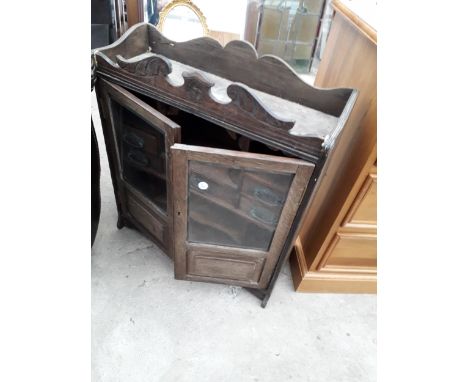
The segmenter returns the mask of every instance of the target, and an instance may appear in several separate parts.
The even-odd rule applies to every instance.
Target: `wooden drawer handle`
[[[281,206],[283,202],[283,200],[277,195],[274,192],[267,188],[261,187],[256,187],[254,190],[254,196],[259,200],[269,205],[274,206]]]
[[[252,207],[250,211],[250,215],[254,218],[266,224],[271,225],[275,223],[276,223],[276,219],[275,214],[274,214],[267,210],[263,208],[256,207]]]
[[[131,150],[127,155],[127,157],[131,164],[142,167],[144,167],[148,166],[149,162],[148,158],[142,153],[134,150]]]
[[[144,147],[144,140],[140,137],[137,135],[133,133],[125,133],[123,137],[123,141],[129,145],[136,148],[141,149],[145,148]]]

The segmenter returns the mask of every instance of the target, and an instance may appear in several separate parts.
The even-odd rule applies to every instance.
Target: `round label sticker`
[[[203,181],[198,183],[198,188],[202,190],[204,190],[208,189],[209,185],[208,187],[208,183],[207,183]]]

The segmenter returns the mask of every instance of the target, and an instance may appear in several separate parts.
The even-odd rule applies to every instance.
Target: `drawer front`
[[[368,229],[375,231],[377,228],[377,178],[376,174],[369,174],[361,189],[355,199],[343,222],[342,227],[346,229]]]
[[[290,186],[290,181],[279,174],[264,174],[251,172],[245,174],[241,191],[244,194],[258,199],[269,205],[278,206],[283,204]]]
[[[278,220],[281,213],[281,205],[277,205],[273,206],[267,204],[255,198],[245,195],[241,195],[240,201],[239,208],[254,219],[267,225],[272,225],[276,224]]]
[[[160,221],[151,213],[147,207],[146,207],[134,197],[128,195],[127,202],[127,208],[130,215],[140,224],[154,237],[166,247],[165,243],[166,233],[165,235],[166,228],[165,224]]]
[[[341,269],[347,272],[375,272],[377,265],[377,236],[373,234],[357,234],[337,233],[328,248],[320,264],[318,269],[338,271]]]
[[[159,155],[165,149],[164,144],[165,144],[164,140],[158,139],[160,136],[156,134],[151,135],[143,130],[128,125],[124,127],[123,135],[122,139],[124,144],[128,145],[131,147],[142,150],[149,155]]]
[[[224,282],[228,281],[234,284],[247,285],[256,285],[259,281],[264,263],[264,258],[258,257],[241,256],[237,254],[224,253],[219,251],[213,252],[194,250],[187,251],[187,275],[190,277],[206,277],[213,281],[219,280]]]
[[[205,197],[221,200],[231,206],[235,208],[239,195],[238,184],[240,177],[240,170],[225,168],[218,166],[213,166],[210,168],[203,166],[196,162],[190,163],[190,171],[189,186],[192,192],[199,193]]]

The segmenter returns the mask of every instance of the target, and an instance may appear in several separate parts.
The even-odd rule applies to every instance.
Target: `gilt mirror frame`
[[[164,6],[161,10],[159,14],[159,21],[156,27],[158,31],[162,33],[164,21],[172,9],[178,6],[183,6],[187,7],[193,11],[197,16],[202,26],[203,30],[204,36],[208,36],[208,32],[209,32],[207,24],[206,19],[201,10],[190,0],[172,0]]]

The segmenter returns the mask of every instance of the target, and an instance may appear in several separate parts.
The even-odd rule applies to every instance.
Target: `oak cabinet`
[[[151,25],[142,23],[134,26],[116,43],[93,52],[97,76],[96,91],[118,210],[118,228],[125,226],[136,229],[146,235],[174,260],[174,274],[177,279],[238,285],[246,288],[262,300],[262,307],[267,303],[281,267],[287,259],[322,169],[345,125],[356,99],[356,91],[350,88],[318,89],[307,85],[281,60],[271,56],[259,58],[250,44],[240,41],[231,41],[224,48],[212,39],[202,38],[180,43],[168,40]]]

